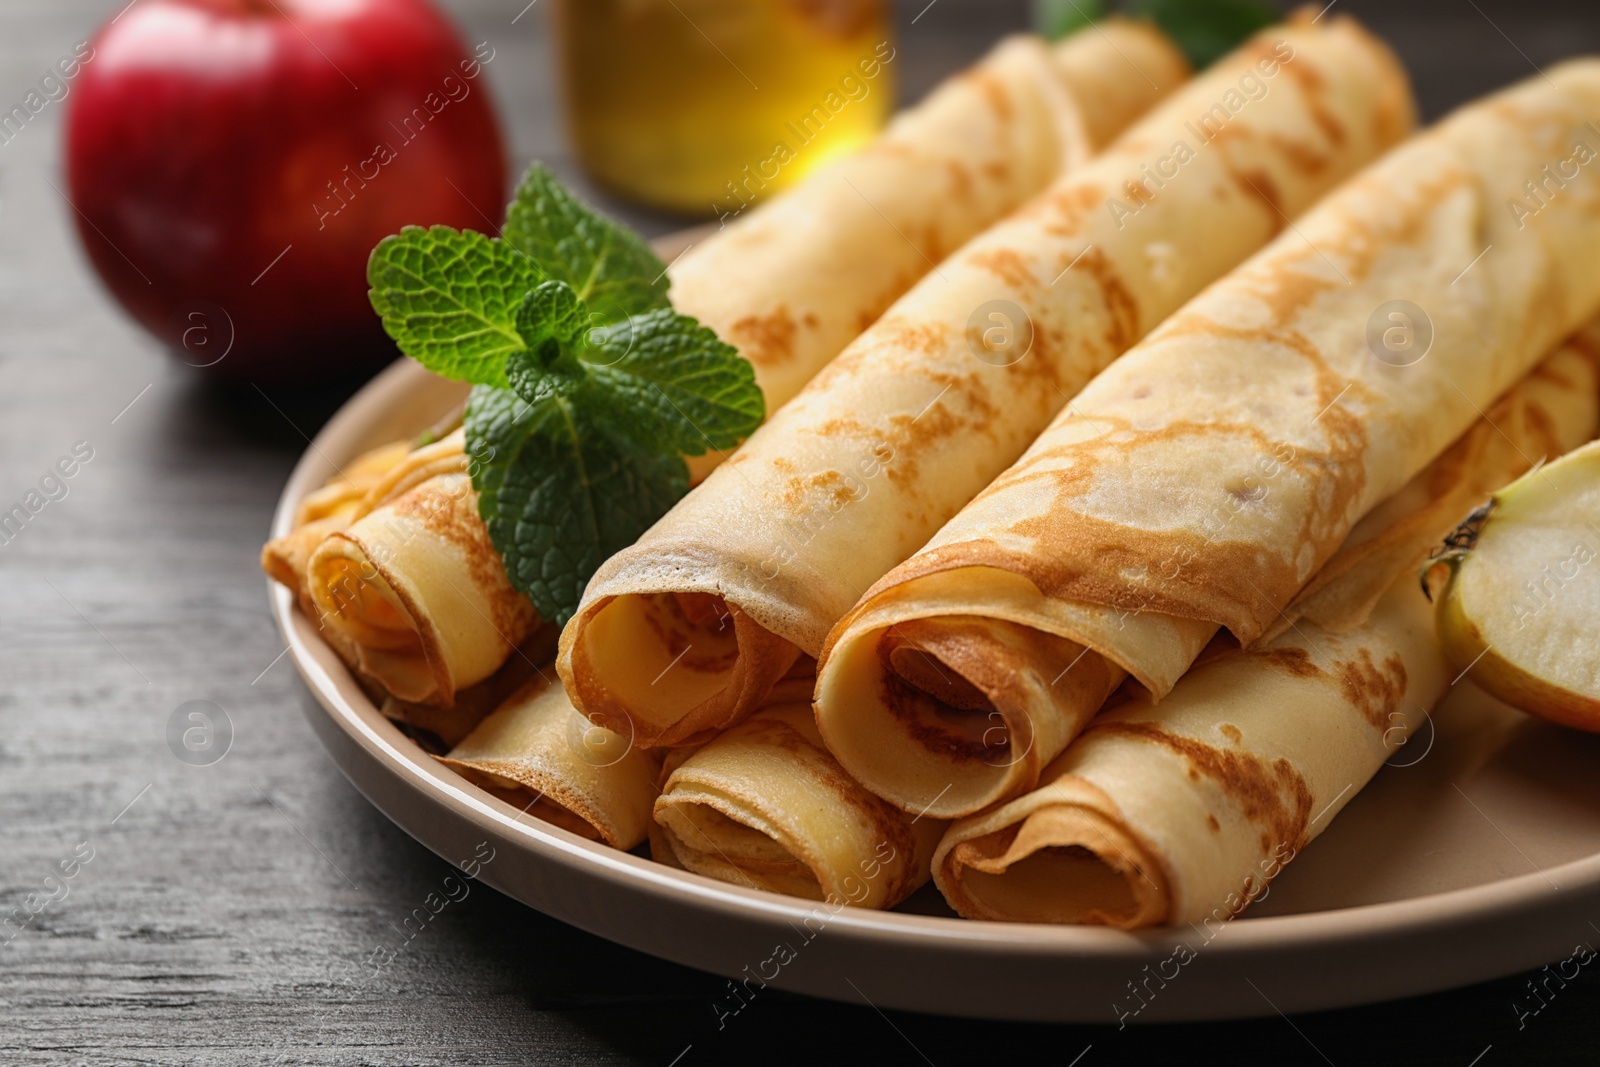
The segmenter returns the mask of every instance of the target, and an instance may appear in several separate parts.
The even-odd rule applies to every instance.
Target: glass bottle
[[[893,107],[893,52],[890,0],[558,0],[554,6],[556,38],[564,78],[568,124],[579,160],[596,180],[623,195],[660,208],[695,214],[724,214],[786,187],[826,160],[863,143],[879,130]]]

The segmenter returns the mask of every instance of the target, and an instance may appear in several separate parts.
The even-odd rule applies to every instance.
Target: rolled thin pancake
[[[292,591],[304,611],[311,613],[306,577],[306,568],[310,555],[326,535],[348,523],[360,510],[363,501],[374,487],[386,483],[392,469],[404,463],[411,450],[409,442],[399,441],[380,446],[359,455],[323,486],[309,494],[298,505],[292,530],[286,536],[269,541],[262,550],[261,565],[267,575]]]
[[[1593,154],[1600,141],[1588,118],[1600,112],[1600,61],[1576,61],[1461,110],[1334,193],[1249,263],[1195,299],[1089,385],[1020,458],[907,562],[879,582],[835,632],[819,662],[818,715],[823,736],[844,766],[877,793],[917,811],[953,782],[931,813],[952,818],[1032,787],[1032,771],[1056,755],[1048,748],[997,773],[982,761],[950,757],[918,741],[884,697],[884,685],[917,682],[882,672],[876,648],[887,639],[913,640],[926,627],[963,627],[963,661],[982,662],[1034,631],[1054,652],[1034,669],[1040,681],[1064,658],[1078,671],[1124,670],[1159,699],[1224,625],[1246,645],[1281,625],[1283,611],[1373,505],[1399,490],[1498,396],[1600,307],[1600,167],[1582,168],[1531,217],[1507,208],[1549,161]],[[1041,736],[1068,737],[1095,711],[1094,688],[1053,685],[1019,711],[986,694],[1009,725],[999,744]],[[935,715],[959,718],[963,711],[923,689]],[[943,668],[966,678],[953,656]]]
[[[552,675],[531,679],[440,761],[503,800],[570,831],[623,850],[631,849],[645,841],[658,788],[661,755],[632,746],[626,738],[598,728],[578,714]]]
[[[652,855],[659,860],[723,881],[814,899],[869,908],[891,908],[927,881],[932,852],[946,825],[933,819],[916,819],[887,806],[844,774],[820,743],[808,702],[769,705],[685,757],[671,758],[661,796],[655,801]]]
[[[916,106],[900,114],[876,141],[807,175],[798,185],[738,217],[685,253],[671,268],[674,307],[708,325],[753,363],[770,412],[778,408],[943,257],[1041,191],[1062,171],[1081,164],[1188,76],[1187,64],[1174,45],[1150,23],[1112,19],[1052,46],[1035,37],[1009,37],[972,68],[946,81]],[[721,457],[715,452],[694,464],[705,472]],[[754,196],[760,189],[747,178],[739,196]]]
[[[312,554],[307,566],[308,591],[322,625],[355,647],[356,667],[402,702],[452,705],[456,693],[490,677],[533,629],[538,617],[528,599],[511,587],[478,513],[468,473],[436,475],[394,497],[344,528],[329,534]]]
[[[1044,785],[1018,799],[955,823],[939,845],[934,878],[951,905],[967,918],[1105,924],[1126,928],[1185,923],[1213,925],[1241,913],[1396,752],[1447,690],[1450,682],[1415,566],[1464,513],[1436,507],[1437,501],[1486,496],[1540,457],[1560,454],[1593,435],[1600,403],[1594,358],[1567,348],[1547,361],[1457,444],[1368,519],[1387,521],[1368,525],[1341,550],[1322,594],[1348,584],[1355,592],[1334,599],[1371,608],[1360,621],[1347,614],[1338,633],[1305,617],[1282,636],[1258,648],[1208,659],[1189,672],[1160,704],[1134,701],[1100,716],[1046,771]],[[1376,585],[1387,589],[1373,605],[1364,590]]]
[[[976,238],[925,278],[639,541],[601,567],[563,635],[558,667],[579,709],[605,724],[631,719],[640,744],[669,745],[700,740],[748,713],[798,654],[817,655],[830,628],[872,583],[909,554],[1022,452],[1075,391],[1187,298],[1261,246],[1292,216],[1409,131],[1412,111],[1404,76],[1386,49],[1348,19],[1326,19],[1268,30],[1157,107],[1118,142],[1005,222]],[[709,600],[698,623],[681,603],[691,593]],[[716,656],[700,669],[679,671],[675,656]]]

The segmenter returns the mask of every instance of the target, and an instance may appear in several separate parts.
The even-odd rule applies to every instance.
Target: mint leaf
[[[765,400],[754,378],[753,366],[707,327],[668,308],[637,316],[591,333],[592,346],[582,357],[596,384],[605,389],[614,409],[631,411],[628,432],[647,446],[693,456],[703,455],[708,448],[731,449],[756,429],[765,416]]]
[[[539,322],[524,329],[529,348],[509,358],[506,372],[512,388],[526,403],[537,404],[552,396],[569,396],[596,420],[647,449],[670,454],[701,455],[709,448],[733,448],[762,422],[765,404],[750,363],[695,320],[664,308],[581,333],[584,312],[564,282],[546,282],[531,294],[523,312]]]
[[[572,392],[585,380],[586,374],[576,358],[588,326],[588,311],[565,282],[547,280],[528,294],[518,312],[517,327],[527,347],[509,356],[506,366],[507,379],[512,388],[528,402],[537,403],[546,396]]]
[[[517,311],[516,327],[528,350],[537,349],[547,341],[553,341],[565,348],[577,348],[589,326],[587,309],[568,284],[562,281],[544,281],[528,292]]]
[[[522,441],[544,421],[542,406],[529,404],[511,390],[479,385],[471,390],[463,416],[466,454],[472,458],[469,471],[479,499],[479,514],[487,521],[497,509],[497,495],[506,470],[514,463]]]
[[[543,167],[535,163],[525,175],[508,210],[502,239],[534,260],[550,278],[567,282],[600,323],[614,322],[639,313],[670,306],[666,295],[670,282],[665,275],[666,268],[644,240],[624,226],[599,215],[577,200]]]
[[[1105,17],[1106,7],[1104,0],[1035,0],[1033,14],[1035,27],[1040,34],[1050,40],[1063,38]]]
[[[589,578],[606,558],[632,543],[687,491],[687,470],[681,458],[646,450],[571,396],[548,396],[536,404],[525,403],[509,391],[479,388],[473,392],[468,409],[468,447],[471,455],[484,457],[473,474],[481,513],[514,587],[525,593],[544,618],[563,626],[576,609]]]
[[[516,314],[526,293],[542,279],[537,267],[523,255],[499,241],[474,232],[437,226],[427,229],[410,226],[378,243],[368,262],[369,296],[387,331],[404,353],[444,377],[480,384],[505,384],[504,366],[507,356],[525,346],[516,326]]]

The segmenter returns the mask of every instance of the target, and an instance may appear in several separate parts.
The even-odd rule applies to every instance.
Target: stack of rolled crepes
[[[1594,327],[1546,360],[1413,482],[1365,518],[1314,583],[1284,611],[1281,636],[1246,652],[1234,650],[1201,660],[1159,704],[1134,700],[1101,715],[1044,770],[1039,788],[954,824],[938,845],[933,876],[948,902],[965,917],[999,920],[1107,924],[1125,928],[1191,923],[1207,938],[1264,893],[1273,878],[1321,832],[1421,724],[1452,682],[1434,631],[1431,608],[1416,580],[1418,564],[1468,510],[1541,458],[1559,455],[1593,436],[1600,413],[1599,330]]]
[[[1600,310],[1600,178],[1573,165],[1537,214],[1507,210],[1553,159],[1592,158],[1590,116],[1600,113],[1600,61],[1574,61],[1458,112],[1330,197],[1253,261],[1197,298],[1091,384],[1022,457],[916,555],[884,578],[834,631],[820,663],[816,707],[821,736],[851,775],[904,809],[956,817],[1023,795],[1013,805],[959,824],[941,848],[940,879],[955,905],[977,914],[1138,923],[1191,914],[1223,874],[1184,868],[1216,859],[1241,892],[1240,850],[1295,851],[1314,833],[1313,818],[1372,773],[1375,735],[1351,736],[1353,718],[1308,724],[1319,703],[1411,722],[1438,697],[1438,655],[1420,608],[1395,591],[1352,636],[1333,635],[1293,616],[1301,590],[1330,623],[1358,618],[1392,578],[1405,539],[1360,537],[1353,563],[1334,556],[1361,517],[1401,490],[1560,341]],[[1205,667],[1167,726],[1167,705],[1118,713],[1080,750],[1068,749],[1118,680],[1161,700],[1222,627],[1246,648],[1284,630],[1279,644]],[[1192,831],[1140,823],[1146,788],[1181,821],[1219,798],[1177,803],[1184,779],[1232,782],[1234,809],[1204,811],[1222,825],[1207,845],[1174,851],[1172,834]],[[1556,372],[1579,396],[1580,416],[1516,453],[1520,466],[1589,432],[1592,377],[1569,358]],[[1260,677],[1261,704],[1248,719],[1218,692]],[[1159,782],[1124,777],[1128,747],[1142,747]],[[943,672],[902,667],[906,644]],[[1482,461],[1489,488],[1516,472]],[[1035,792],[1043,769],[1062,753],[1053,784]],[[1438,515],[1412,523],[1434,535],[1451,524]],[[1072,868],[1077,887],[1050,889],[1054,874]],[[1534,430],[1554,420],[1546,408],[1534,408]],[[998,661],[1013,668],[1004,678],[981,668]],[[1217,832],[1248,841],[1223,850]],[[1206,714],[1225,717],[1198,732],[1195,722]],[[1071,683],[1086,668],[1097,684]]]
[[[912,552],[1009,465],[1089,379],[1195,293],[1254,253],[1295,215],[1410,132],[1413,112],[1406,80],[1388,50],[1347,19],[1326,19],[1267,30],[1164,102],[1092,162],[1069,173],[1025,209],[974,239],[925,277],[637,543],[603,564],[562,636],[558,668],[576,705],[593,719],[654,746],[700,742],[749,714],[802,655],[816,657],[829,630],[874,582]]]
[[[863,150],[833,163],[694,246],[670,267],[674,306],[713,328],[751,360],[769,410],[777,409],[942,256],[1046,187],[1064,168],[1075,168],[1188,77],[1187,64],[1175,46],[1149,24],[1114,19],[1055,45],[1024,36],[1005,41],[975,67],[940,87]],[[306,503],[295,531],[263,549],[263,569],[294,591],[302,607],[390,713],[453,745],[497,703],[549,660],[537,647],[546,636],[529,602],[511,587],[478,514],[462,435],[458,429],[415,451],[396,444],[370,454]],[[714,453],[690,462],[698,478],[722,458]],[[521,694],[511,703],[549,713],[549,705]],[[642,841],[641,828],[621,843]]]
[[[1031,788],[1124,673],[1157,698],[1164,696],[1221,626],[1247,646],[1272,630],[1295,595],[1329,559],[1361,516],[1399,489],[1600,305],[1596,180],[1583,172],[1536,216],[1520,219],[1504,207],[1548,161],[1570,155],[1600,107],[1600,61],[1572,62],[1458,112],[1330,197],[1250,263],[1192,302],[1093,382],[1022,457],[907,562],[883,578],[832,634],[818,677],[818,723],[831,750],[869,788],[908,809],[961,816]],[[901,666],[905,644],[937,663],[949,684]],[[985,676],[972,665],[998,661],[1016,668],[1002,680]],[[1393,330],[1414,331],[1412,348],[1390,352]]]
[[[1188,673],[1161,704],[1132,700],[1101,717],[1044,771],[1040,788],[951,825],[925,814],[903,814],[848,775],[829,757],[808,708],[783,692],[784,708],[760,710],[683,761],[656,803],[655,857],[729,880],[791,893],[879,907],[881,888],[909,876],[911,889],[926,877],[926,861],[948,902],[967,917],[1052,922],[1103,922],[1126,926],[1227,920],[1242,910],[1405,742],[1447,687],[1428,606],[1415,580],[1416,565],[1460,517],[1539,458],[1561,454],[1592,435],[1600,410],[1600,327],[1593,327],[1546,359],[1429,466],[1357,524],[1343,546],[1279,617],[1284,636],[1246,654],[1226,647]],[[1021,657],[991,665],[992,677],[1039,667]]]
[[[1269,30],[1192,82],[1089,165],[1064,178],[1030,207],[968,244],[929,275],[644,538],[603,566],[564,635],[558,667],[576,704],[596,720],[654,747],[706,743],[667,762],[652,853],[701,874],[811,896],[888,907],[927,879],[933,842],[945,825],[939,811],[885,803],[838,767],[812,721],[784,690],[809,673],[827,631],[871,582],[911,552],[1025,447],[1076,390],[1188,297],[1256,250],[1297,213],[1409,132],[1413,112],[1404,77],[1385,48],[1346,19]],[[1210,105],[1232,93],[1242,104],[1219,131],[1182,163],[1181,177],[1160,188],[1142,184]],[[1031,343],[1012,349],[983,343],[997,301],[1015,325],[1030,325]]]

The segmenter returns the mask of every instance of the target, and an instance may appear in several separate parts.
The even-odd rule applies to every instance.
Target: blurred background
[[[64,454],[92,456],[20,534],[0,545],[0,916],[19,904],[80,843],[94,854],[65,894],[20,932],[0,931],[0,1063],[657,1063],[866,1061],[947,1064],[1006,1053],[1064,1063],[1137,1062],[1214,1047],[1279,1063],[1324,1062],[1294,1031],[1303,1030],[1332,1061],[1468,1064],[1492,1044],[1486,1064],[1593,1062],[1583,991],[1563,997],[1524,1031],[1510,1008],[1527,976],[1404,1003],[1295,1019],[1123,1031],[966,1023],[768,994],[722,1032],[708,1006],[723,982],[598,941],[478,887],[370,985],[341,986],[330,975],[387,938],[390,925],[436,887],[449,868],[389,823],[343,780],[301,719],[311,699],[282,654],[255,559],[287,472],[326,418],[373,368],[342,349],[278,348],[293,371],[218,383],[198,370],[219,344],[217,320],[153,315],[179,342],[179,359],[113,300],[97,269],[139,294],[142,283],[95,241],[94,195],[121,196],[117,154],[68,166],[66,118],[87,122],[90,78],[127,72],[100,54],[0,143],[0,508],[22,499]],[[654,237],[706,220],[691,192],[634,189],[585,169],[567,123],[551,0],[439,0],[494,117],[503,141],[491,188],[540,159],[596,204]],[[1568,55],[1600,51],[1600,16],[1590,0],[1336,0],[1328,14],[1355,14],[1400,51],[1428,118]],[[895,0],[890,7],[896,106],[904,106],[1031,19],[1028,0]],[[104,23],[139,19],[146,0],[6,0],[0,7],[0,107],[20,103]],[[299,285],[277,308],[283,319],[312,306],[323,288],[293,237],[254,249],[240,291]],[[193,767],[175,758],[166,733],[175,710],[194,700],[219,710],[230,739],[221,762]],[[138,144],[137,134],[199,144],[198,126],[160,129],[155,101],[106,92],[95,144]],[[286,151],[299,118],[290,115],[234,132],[239,191]],[[598,101],[653,57],[590,44],[580,77]],[[169,210],[222,219],[239,204],[193,201],[174,177],[157,183]],[[439,202],[462,226],[501,209],[491,191]],[[696,63],[726,79],[714,42],[675,29]],[[738,77],[779,79],[798,57],[776,48]],[[375,199],[358,194],[325,202],[333,232]],[[186,226],[146,225],[155,250],[193,238]],[[875,90],[846,113],[876,122],[888,94]],[[334,77],[314,56],[284,84]],[[855,42],[878,32],[844,20],[837,32]],[[362,160],[332,152],[328,181]],[[442,153],[437,165],[464,164],[468,146]],[[836,5],[818,0],[800,5],[826,21]]]

